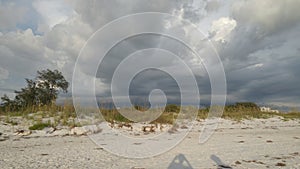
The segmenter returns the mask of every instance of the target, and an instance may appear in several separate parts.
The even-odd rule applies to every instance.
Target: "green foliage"
[[[198,117],[196,118],[201,119],[206,119],[208,115],[209,109],[210,108],[206,108],[202,109],[199,109],[198,113]]]
[[[138,105],[134,105],[134,108],[139,111],[147,111],[149,108],[149,106]]]
[[[300,112],[292,112],[288,113],[282,113],[281,116],[285,118],[283,119],[288,119],[286,120],[293,119],[300,119]]]
[[[225,106],[225,110],[226,112],[239,111],[244,111],[242,112],[249,111],[255,111],[259,112],[260,110],[258,106],[254,103],[250,102],[239,102],[234,105],[229,105]]]
[[[62,91],[66,93],[67,93],[67,89],[69,85],[69,84],[65,79],[61,72],[60,72],[57,70],[52,71],[48,69],[47,70],[37,71],[38,77],[37,75],[38,96],[37,96],[40,103],[41,104],[45,105],[49,104],[53,101],[56,100],[58,93],[58,91]]]
[[[174,120],[176,120],[178,114],[180,110],[180,106],[174,105],[175,104],[171,104],[166,106],[164,111],[157,119],[150,123],[166,123],[173,124]],[[130,120],[126,118],[121,114],[119,113],[117,109],[107,109],[103,108],[104,106],[101,108],[100,106],[100,110],[103,116],[106,121],[112,122],[113,120],[121,122],[131,122]],[[136,104],[133,108],[140,111],[144,111],[148,110],[148,107],[141,106],[137,105]],[[130,111],[130,108],[125,108],[124,111]],[[157,111],[159,111],[158,109]]]
[[[37,71],[37,77],[34,79],[26,79],[27,86],[23,88],[19,91],[15,91],[16,96],[14,100],[10,100],[7,95],[1,96],[2,103],[1,105],[2,111],[9,112],[14,111],[27,110],[32,107],[39,106],[49,105],[53,103],[56,99],[60,91],[67,92],[67,87],[68,89],[69,83],[65,79],[62,74],[62,73],[57,70],[52,71],[48,69],[47,70]]]
[[[108,109],[100,108],[100,110],[103,116],[106,121],[112,122],[113,120],[121,122],[130,122],[130,120],[129,120],[123,116],[123,115],[119,113],[117,109]]]
[[[244,102],[240,103],[237,103],[233,105],[225,105],[223,113],[221,117],[235,120],[239,121],[243,119],[261,118],[262,119],[268,118],[276,116],[280,116],[284,118],[284,120],[293,119],[300,119],[300,113],[298,112],[283,113],[269,112],[261,112],[259,108],[255,103],[249,102]],[[204,109],[200,109],[198,115],[198,119],[204,119],[206,118],[209,111],[209,108],[202,108]]]
[[[14,111],[18,109],[18,105],[17,105],[16,101],[12,100],[10,100],[8,96],[7,96],[5,93],[3,97],[1,97],[2,102],[1,105],[1,110],[4,112],[9,112]]]
[[[213,110],[210,111],[219,111],[219,113],[215,112],[215,114],[217,114],[221,115],[222,118],[227,118],[237,120],[239,120],[251,118],[262,118],[267,116],[263,114],[255,103],[249,102],[239,102],[233,105],[226,105],[224,108],[223,113],[224,114],[219,114],[222,112],[222,108],[224,107],[213,106]],[[208,116],[209,108],[199,109],[198,118],[200,119],[204,119]]]
[[[180,106],[179,106],[175,104],[169,104],[167,105],[166,106],[164,112],[170,112],[179,113],[180,109]]]
[[[47,127],[51,127],[51,124],[49,123],[45,123],[39,122],[41,123],[37,123],[32,126],[29,127],[29,130],[42,130]]]
[[[173,124],[173,123],[176,119],[177,118],[177,114],[166,112],[164,112],[160,115],[162,116],[159,116],[156,120],[155,119],[153,123],[158,123],[169,124]]]
[[[130,121],[119,113],[116,113],[113,118],[114,120],[122,122],[127,122]]]
[[[255,103],[251,102],[237,102],[235,106],[239,108],[240,109],[245,109],[255,111],[259,111],[260,110],[259,105],[258,107]]]

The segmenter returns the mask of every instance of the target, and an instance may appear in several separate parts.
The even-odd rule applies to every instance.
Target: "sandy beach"
[[[118,169],[122,168],[135,169],[144,169],[157,168],[161,169],[180,168],[192,168],[196,169],[209,168],[282,168],[300,168],[300,122],[295,120],[285,121],[276,117],[275,118],[246,120],[239,122],[221,119],[218,128],[208,141],[203,144],[199,144],[199,136],[202,122],[197,122],[193,129],[181,143],[169,151],[160,155],[151,158],[139,159],[130,159],[113,155],[94,143],[88,136],[65,136],[39,137],[13,136],[0,142],[0,164],[1,168],[107,168]]]

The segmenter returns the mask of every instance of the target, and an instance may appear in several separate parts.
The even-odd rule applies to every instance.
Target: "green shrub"
[[[50,127],[52,125],[49,123],[45,123],[39,122],[41,123],[37,123],[32,126],[29,127],[29,130],[42,130],[47,127]]]
[[[179,113],[180,109],[180,106],[173,104],[170,104],[166,105],[164,112],[170,112]]]
[[[198,112],[198,117],[196,118],[201,119],[206,119],[208,116],[208,110],[202,109],[201,108]]]
[[[300,112],[290,112],[288,113],[282,113],[281,116],[285,118],[283,119],[300,119]]]

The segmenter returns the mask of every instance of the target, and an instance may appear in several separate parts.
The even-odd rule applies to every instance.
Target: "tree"
[[[7,109],[4,111],[13,111],[15,108],[15,104],[14,100],[11,100],[5,93],[4,96],[1,97],[1,100],[2,104],[1,102],[1,107]]]
[[[249,110],[254,110],[259,111],[259,109],[260,111],[259,106],[258,107],[255,103],[251,102],[237,102],[236,105],[237,109],[238,108]]]
[[[37,91],[36,82],[34,80],[26,79],[27,85],[25,88],[21,88],[21,91],[15,91],[16,95],[15,100],[16,104],[23,107],[27,107],[35,105],[39,104],[38,103],[38,99],[37,95],[38,95]]]
[[[21,108],[26,108],[31,106],[40,105],[48,105],[52,103],[56,100],[58,95],[60,91],[67,93],[67,89],[69,85],[60,71],[56,70],[53,71],[48,69],[47,70],[37,71],[37,77],[34,79],[25,79],[27,83],[27,86],[23,88],[22,87],[20,91],[15,91],[16,96],[14,100],[10,100],[7,95],[5,95],[1,98],[2,102],[1,107],[10,111],[13,111],[18,110]]]
[[[6,94],[3,94],[5,95],[1,97],[2,102],[1,105],[2,106],[10,105],[11,103],[12,102]]]
[[[49,104],[54,101],[55,101],[58,95],[59,91],[63,91],[63,92],[67,93],[67,89],[69,85],[69,84],[65,79],[61,72],[60,72],[57,70],[52,71],[48,69],[47,70],[37,71],[38,76],[37,77],[37,83],[38,97],[41,104]]]

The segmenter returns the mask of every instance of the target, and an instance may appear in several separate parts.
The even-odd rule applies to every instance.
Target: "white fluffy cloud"
[[[42,41],[42,37],[33,35],[31,28],[24,31],[19,30],[15,32],[11,32],[3,34],[0,38],[1,56],[2,61],[0,65],[11,72],[18,72],[18,74],[24,75],[29,72],[33,73],[31,70],[37,67],[40,62],[45,62],[46,56],[44,48]]]
[[[39,28],[38,28],[40,32],[44,32],[52,28],[56,25],[60,23],[64,22],[73,14],[73,10],[63,1],[59,0],[50,0],[52,1],[44,0],[36,0],[33,2],[33,6],[40,15],[42,19],[41,18],[41,23],[39,24]]]
[[[210,35],[213,40],[215,41],[219,41],[223,42],[227,41],[231,32],[232,31],[233,31],[237,24],[237,22],[233,19],[226,17],[222,17],[217,20],[213,21],[212,24],[210,32],[211,35]]]

